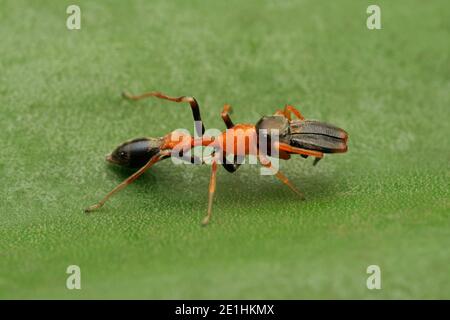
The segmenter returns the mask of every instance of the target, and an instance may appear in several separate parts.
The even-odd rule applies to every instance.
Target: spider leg
[[[311,150],[300,148],[294,147],[288,144],[284,143],[278,143],[278,146],[279,150],[288,151],[286,152],[293,153],[308,156],[312,156],[317,158],[321,158],[323,157],[323,153],[318,151]]]
[[[232,109],[230,105],[229,104],[225,104],[222,111],[221,116],[227,128],[227,129],[231,129],[234,127],[234,123],[232,121],[230,117],[231,112],[232,114]],[[222,166],[229,172],[231,173],[235,172],[239,167],[241,165],[236,163],[237,160],[235,155],[233,163],[227,163],[226,157],[226,153],[224,151],[222,159]]]
[[[212,163],[212,167],[211,172],[208,197],[208,205],[207,214],[202,221],[202,225],[207,225],[209,222],[211,218],[212,212],[212,207],[216,186],[216,179],[217,163],[215,159],[214,159]]]
[[[205,133],[205,129],[201,119],[200,108],[198,103],[195,98],[190,96],[186,96],[174,97],[168,96],[160,92],[150,92],[139,95],[132,95],[126,92],[122,92],[122,96],[127,99],[136,101],[150,97],[154,97],[167,100],[178,103],[183,102],[187,102],[190,104],[194,121],[200,121],[202,124],[201,132],[196,133],[200,136]],[[196,129],[198,132],[197,128]]]
[[[166,154],[159,153],[159,154],[154,155],[146,164],[133,174],[118,185],[111,191],[101,200],[97,203],[85,209],[85,212],[91,212],[98,209],[102,207],[107,200],[116,193],[124,188],[133,182],[154,164],[156,163],[164,157],[168,155]]]
[[[301,113],[295,107],[291,105],[286,105],[284,108],[284,109],[276,111],[275,114],[285,116],[290,122],[291,120],[291,113],[293,113],[298,119],[303,120],[305,119]]]
[[[272,165],[270,161],[265,157],[261,155],[258,155],[261,165],[272,170],[277,178],[284,184],[286,185],[294,192],[303,200],[305,199],[305,198],[302,192],[295,187],[290,181],[280,170],[276,170]]]
[[[234,127],[234,123],[232,121],[230,117],[231,112],[232,114],[232,109],[230,105],[229,104],[225,104],[222,111],[221,116],[228,130]]]

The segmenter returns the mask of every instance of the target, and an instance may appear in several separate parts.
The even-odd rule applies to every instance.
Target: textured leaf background
[[[448,1],[377,1],[382,11],[382,30],[370,31],[366,27],[368,1],[77,1],[82,13],[82,28],[78,31],[66,30],[66,8],[73,1],[0,1],[0,177],[0,298],[331,298],[450,298],[449,274],[450,82],[450,6]],[[200,103],[207,128],[225,128],[219,114],[225,102],[234,106],[233,121],[255,123],[262,115],[270,114],[287,103],[295,105],[309,118],[331,122],[349,131],[349,153],[327,157],[314,168],[311,160],[298,157],[281,164],[281,169],[308,197],[303,203],[273,177],[260,176],[256,166],[244,166],[233,176],[220,168],[212,224],[202,229],[199,224],[206,210],[210,167],[174,166],[169,160],[159,164],[109,202],[102,211],[88,216],[82,212],[130,173],[107,165],[103,156],[125,139],[142,136],[159,136],[180,127],[193,129],[188,107],[152,99],[132,104],[120,98],[123,88],[136,93],[156,89],[172,95],[194,95]],[[382,269],[382,291],[366,289],[366,268],[375,263]],[[82,290],[66,290],[66,269],[71,263],[81,266]]]

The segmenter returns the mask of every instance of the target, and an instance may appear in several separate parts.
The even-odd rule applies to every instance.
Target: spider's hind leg
[[[201,117],[199,104],[195,98],[190,96],[186,96],[174,97],[168,96],[160,92],[149,92],[139,95],[132,95],[127,92],[122,92],[122,96],[127,99],[136,101],[150,97],[154,97],[167,100],[178,103],[182,102],[186,102],[190,104],[194,121],[201,123],[201,134],[197,128],[197,134],[200,136],[204,134],[205,130]]]

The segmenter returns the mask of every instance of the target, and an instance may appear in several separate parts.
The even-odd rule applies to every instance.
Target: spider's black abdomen
[[[160,151],[160,146],[162,142],[162,138],[139,138],[130,140],[123,143],[114,150],[111,154],[107,156],[107,161],[124,167],[133,168],[139,168],[143,166],[155,155]]]

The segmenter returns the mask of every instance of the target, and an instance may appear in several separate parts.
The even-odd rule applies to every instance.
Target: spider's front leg
[[[294,106],[290,105],[286,105],[284,108],[284,109],[276,111],[275,114],[276,115],[281,115],[285,117],[290,121],[291,121],[291,113],[293,113],[297,118],[301,120],[305,120],[305,119],[298,109],[297,111],[297,109]]]
[[[277,179],[278,179],[284,184],[287,186],[295,193],[299,196],[301,200],[304,200],[305,198],[302,192],[296,188],[294,184],[278,169],[274,168],[272,164],[269,159],[262,155],[258,152],[258,157],[261,164],[263,166],[269,169],[273,172]]]

